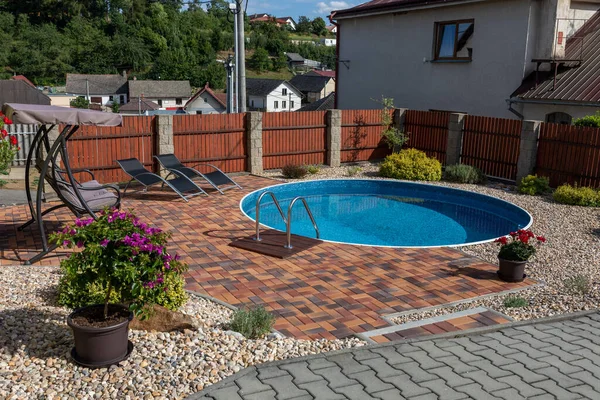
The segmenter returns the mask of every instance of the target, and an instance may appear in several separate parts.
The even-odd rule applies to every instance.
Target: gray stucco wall
[[[396,106],[423,110],[434,109],[508,118],[516,118],[508,110],[506,100],[520,84],[526,72],[532,68],[528,65],[531,49],[527,49],[530,12],[530,0],[499,0],[408,12],[404,14],[391,14],[338,21],[340,25],[340,60],[349,60],[349,69],[340,62],[338,66],[338,107],[344,109],[366,109],[379,108],[379,104],[372,100],[383,96],[394,98]],[[466,63],[432,63],[434,24],[438,22],[470,18],[475,19],[475,31],[472,38],[473,61]]]

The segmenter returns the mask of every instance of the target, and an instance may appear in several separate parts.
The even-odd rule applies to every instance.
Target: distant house
[[[335,82],[333,78],[324,76],[308,74],[302,75],[295,75],[289,82],[303,94],[303,103],[311,103],[325,97],[335,91]]]
[[[301,99],[302,95],[300,91],[287,81],[270,79],[254,79],[248,78],[246,82],[248,109],[253,110],[272,112],[291,111],[297,111],[301,106]]]
[[[133,80],[129,82],[129,96],[132,98],[144,98],[158,104],[160,110],[175,110],[184,106],[191,96],[191,87],[189,81],[148,80]]]
[[[10,78],[12,80],[19,80],[23,81],[32,87],[35,87],[35,85],[27,78],[23,75],[15,75]]]
[[[299,112],[310,111],[324,111],[335,108],[335,93],[333,92],[321,99],[311,103],[308,103],[298,110]]]
[[[253,14],[248,17],[250,23],[269,22],[273,22],[279,27],[284,26],[288,26],[291,30],[296,30],[296,23],[293,18],[288,16],[286,17],[277,17],[271,16],[267,14]]]
[[[213,92],[208,83],[193,96],[184,106],[185,111],[189,114],[221,114],[227,112],[226,98],[225,94],[225,101],[222,96],[219,96]]]
[[[289,16],[285,16],[287,17],[282,17],[276,18],[280,21],[284,21],[286,25],[288,25],[292,30],[296,30],[296,24],[295,20],[291,17]]]
[[[321,68],[321,63],[317,61],[313,60],[306,59],[297,53],[290,53],[286,53],[288,61],[289,66],[293,68],[302,68],[306,69],[311,68]]]
[[[125,73],[123,75],[113,74],[100,75],[86,74],[66,74],[66,93],[78,97],[85,97],[92,103],[104,106],[110,106],[115,102],[119,104],[126,104],[128,100],[128,96],[127,77]]]
[[[336,75],[335,71],[331,70],[313,70],[308,72],[304,75],[312,75],[329,77],[335,79]]]
[[[326,28],[329,32],[333,34],[337,33],[337,26],[335,25],[329,25],[331,26],[327,26]]]
[[[34,87],[31,86],[23,80],[0,80],[0,106],[6,103],[34,104],[45,105],[50,105],[51,103],[50,98]]]
[[[269,14],[264,13],[262,14],[254,14],[248,15],[248,19],[251,21],[256,19],[259,18],[264,18],[269,17]]]
[[[321,38],[319,42],[320,44],[325,46],[328,47],[335,47],[337,43],[337,40],[334,38]]]
[[[159,105],[147,99],[143,98],[132,97],[128,103],[124,105],[119,108],[119,113],[127,115],[147,115],[151,111],[159,110]]]

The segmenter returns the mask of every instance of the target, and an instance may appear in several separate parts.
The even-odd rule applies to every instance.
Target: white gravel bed
[[[130,339],[136,347],[128,359],[109,369],[89,369],[77,366],[70,359],[70,352],[73,345],[72,334],[64,320],[70,311],[55,305],[55,289],[60,274],[57,267],[17,266],[2,268],[0,275],[0,384],[0,399],[175,399],[182,398],[253,364],[358,346],[365,343],[356,339],[328,341],[324,340],[312,341],[287,338],[255,340],[240,339],[220,329],[219,325],[230,320],[231,310],[199,296],[192,296],[181,311],[192,316],[200,327],[198,331],[167,333],[130,331]]]
[[[517,192],[515,186],[491,182],[486,185],[455,184],[444,182],[426,182],[433,184],[447,186],[484,194],[511,202],[525,209],[533,216],[534,222],[531,229],[537,234],[547,237],[547,243],[539,248],[536,256],[527,264],[526,273],[529,277],[544,282],[545,286],[527,289],[515,294],[527,299],[530,305],[520,308],[504,308],[504,295],[496,296],[469,302],[454,306],[413,313],[394,318],[392,322],[399,323],[423,319],[481,306],[485,306],[506,314],[518,321],[598,308],[600,303],[600,208],[581,207],[564,205],[554,202],[551,196],[532,196],[522,195]],[[480,245],[459,247],[465,253],[479,257],[493,264],[497,264],[498,247],[494,242]],[[588,295],[572,295],[563,284],[565,279],[579,274],[587,276],[593,285]],[[305,179],[324,179],[348,177],[351,166],[345,166],[334,168],[323,167],[316,175],[308,175]],[[362,170],[352,178],[377,178],[378,165],[374,163],[358,163]],[[266,171],[264,176],[284,180],[279,171]]]

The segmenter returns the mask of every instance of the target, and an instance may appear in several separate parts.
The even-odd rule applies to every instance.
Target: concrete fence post
[[[341,164],[341,152],[342,130],[342,110],[332,109],[327,110],[326,118],[327,130],[327,165],[334,167],[339,167]]]
[[[246,129],[247,137],[248,159],[248,166],[250,174],[261,174],[263,171],[263,145],[262,139],[263,133],[262,126],[263,114],[260,112],[252,111],[246,113]]]
[[[459,164],[461,156],[463,140],[464,119],[467,114],[459,113],[452,113],[449,118],[447,146],[446,151],[446,165],[452,165]]]
[[[173,115],[157,115],[155,121],[156,125],[157,143],[156,154],[160,155],[163,154],[171,154],[175,153],[174,145],[173,130]],[[167,175],[166,171],[162,171],[161,174],[163,177]]]
[[[536,162],[541,121],[535,121],[528,120],[523,121],[520,139],[520,150],[517,165],[517,174],[516,178],[518,183],[523,177],[535,173]]]
[[[408,110],[409,109],[403,108],[396,108],[395,110],[394,108],[393,121],[393,126],[401,132],[407,133],[406,130],[405,124],[406,114]]]

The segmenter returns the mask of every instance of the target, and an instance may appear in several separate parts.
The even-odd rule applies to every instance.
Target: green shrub
[[[71,108],[89,109],[90,102],[82,96],[79,96],[70,101],[70,104]]]
[[[380,176],[389,178],[409,180],[440,181],[442,174],[441,163],[436,159],[427,157],[424,152],[414,149],[407,149],[387,156],[380,168]]]
[[[306,166],[301,165],[287,164],[289,165],[285,165],[282,169],[282,175],[287,179],[299,179],[304,177],[308,174],[308,170]]]
[[[575,126],[582,127],[589,127],[600,128],[600,111],[598,111],[595,115],[587,116],[577,119],[574,120],[573,123]]]
[[[473,184],[482,183],[486,181],[486,177],[481,170],[475,167],[469,165],[459,164],[447,166],[444,172],[444,180],[452,182]]]
[[[529,305],[529,302],[524,298],[519,296],[515,296],[509,295],[504,300],[504,306],[507,308],[518,308],[525,307]]]
[[[582,187],[572,186],[568,184],[565,184],[556,189],[553,195],[554,200],[563,204],[585,206],[600,207],[600,191],[594,189],[589,187]]]
[[[539,177],[536,175],[529,175],[523,178],[522,178],[518,185],[518,191],[523,194],[532,195],[532,196],[546,193],[550,190],[549,181],[548,177]]]
[[[358,175],[362,170],[362,168],[358,166],[351,166],[353,167],[348,167],[347,171],[347,175],[350,177],[352,177]]]
[[[310,165],[306,167],[309,174],[314,175],[320,172],[320,167],[316,165]]]
[[[0,188],[2,188],[8,184],[8,181],[1,179],[0,180]]]
[[[585,295],[589,293],[592,289],[592,285],[590,280],[588,276],[580,274],[564,279],[564,286],[567,292],[576,295]]]
[[[229,329],[240,333],[249,339],[257,339],[269,333],[270,332],[275,321],[275,316],[267,311],[261,306],[250,309],[242,309],[238,310],[234,313],[231,321],[228,326]]]

